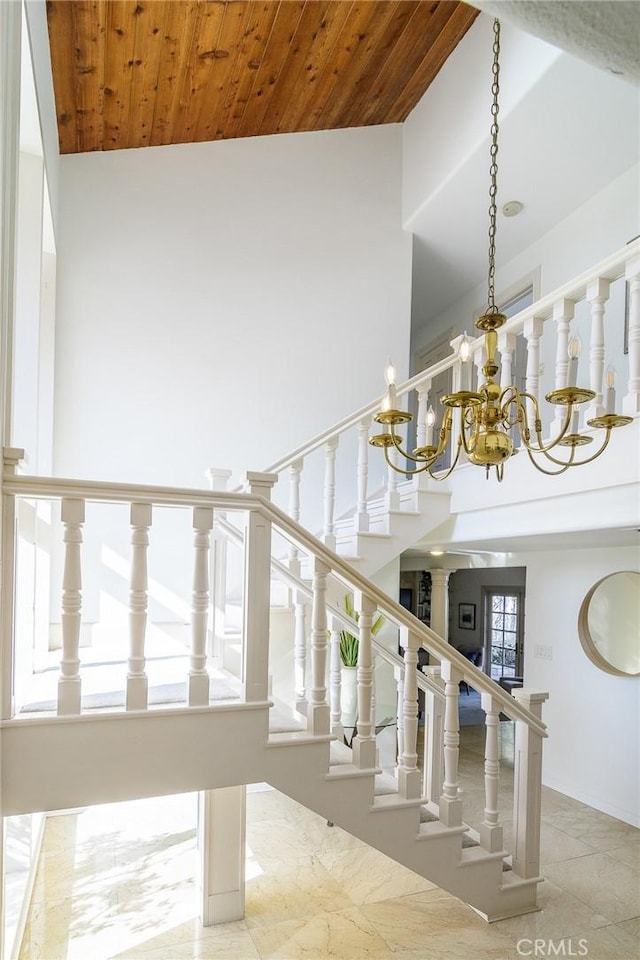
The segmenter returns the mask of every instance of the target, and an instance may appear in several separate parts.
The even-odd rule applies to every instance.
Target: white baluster
[[[483,342],[477,346],[473,353],[473,362],[476,369],[476,384],[478,388],[483,384],[486,378],[483,371],[483,368],[486,362],[486,350]]]
[[[432,382],[430,378],[417,385],[416,392],[418,397],[416,427],[416,447],[427,446],[427,426],[426,422],[428,407],[429,392],[431,388]],[[429,481],[429,475],[427,471],[417,474],[415,479],[418,489],[426,489]]]
[[[14,678],[15,580],[17,532],[16,523],[16,505],[14,496],[3,493],[2,500],[2,563],[0,567],[2,574],[2,602],[0,606],[0,626],[1,632],[0,655],[2,666],[0,673],[1,717],[6,720],[14,716],[14,700],[13,696]],[[3,458],[5,475],[12,476],[16,474],[20,461],[24,459],[24,449],[5,447],[3,451]]]
[[[498,349],[500,353],[500,386],[502,390],[513,384],[514,368],[514,359],[516,347],[516,335],[500,329],[498,332]]]
[[[132,556],[130,579],[129,630],[129,654],[126,693],[126,710],[146,710],[148,705],[148,680],[145,668],[145,642],[148,598],[147,553],[149,541],[148,532],[151,524],[152,512],[151,504],[132,503],[130,509]]]
[[[312,624],[311,641],[311,662],[312,684],[310,692],[310,700],[307,717],[307,728],[314,735],[328,734],[330,727],[330,710],[326,698],[327,650],[327,618],[326,613],[328,565],[315,557],[313,579]]]
[[[640,411],[640,257],[636,259],[626,265],[625,277],[628,284],[628,341],[629,375],[628,393],[623,400],[622,412],[626,415],[632,416]]]
[[[441,666],[423,667],[423,673],[430,676],[442,689],[442,695],[437,695],[433,690],[428,690],[425,695],[424,754],[424,763],[425,779],[424,792],[427,799],[437,803],[440,799],[442,793],[443,779],[443,752],[444,718],[445,707],[444,686],[441,676]]]
[[[387,479],[385,503],[387,511],[398,511],[400,507],[399,480],[401,475],[390,466],[387,466]],[[397,452],[392,452],[392,448],[388,448],[390,449],[389,457],[394,459],[397,465]]]
[[[373,667],[371,633],[373,618],[376,608],[375,603],[357,590],[354,597],[354,606],[359,615],[358,621],[359,633],[357,677],[357,694],[358,710],[357,733],[352,742],[354,764],[361,768],[370,768],[376,766],[376,750],[373,693]]]
[[[540,854],[541,777],[542,765],[542,737],[528,726],[524,721],[516,720],[515,730],[513,831],[513,871],[517,876],[527,879],[539,876]],[[540,719],[542,711],[542,705],[548,698],[548,692],[535,693],[516,688],[512,694],[519,703]]]
[[[214,520],[213,543],[211,558],[211,593],[210,604],[211,642],[209,653],[212,658],[217,657],[225,668],[227,668],[227,651],[225,647],[227,578],[227,537],[218,522],[226,520],[227,511],[216,511]],[[217,468],[210,468],[207,472],[211,491],[225,491],[233,471]]]
[[[303,594],[296,590],[294,606],[294,672],[295,704],[296,711],[306,716],[308,707],[305,682],[306,672],[306,600]]]
[[[555,376],[555,389],[563,389],[566,385],[569,359],[568,350],[570,327],[570,323],[575,314],[575,302],[568,299],[562,299],[553,305],[553,318],[556,323],[556,353]],[[566,416],[566,406],[557,403],[554,418],[554,427],[556,435],[560,433]]]
[[[498,737],[500,708],[494,697],[489,694],[481,693],[481,705],[486,714],[485,762],[484,766],[485,782],[485,804],[484,817],[479,829],[481,847],[490,852],[497,852],[503,849],[503,831],[498,822],[499,757],[499,748]]]
[[[206,706],[209,702],[209,675],[207,669],[206,643],[209,602],[209,564],[210,532],[213,526],[213,509],[208,507],[194,507],[193,512],[194,546],[194,566],[191,617],[191,628],[192,646],[190,662],[188,702],[190,706]]]
[[[271,563],[271,522],[258,507],[248,511],[245,532],[244,580],[243,585],[243,642],[242,675],[246,702],[267,701],[269,688],[269,642]],[[249,493],[258,495],[265,499],[270,500],[272,486],[277,480],[277,474],[246,473],[245,486]]]
[[[300,520],[300,482],[303,460],[297,460],[289,466],[289,497],[288,512],[291,519],[298,523]],[[295,543],[290,540],[288,550],[288,562],[289,570],[296,576],[300,576],[300,568],[299,551]]]
[[[404,650],[404,695],[402,711],[403,717],[403,750],[398,763],[398,793],[409,800],[419,797],[421,793],[421,775],[417,765],[418,698],[417,673],[419,638],[405,627],[400,627],[400,643]]]
[[[344,733],[341,721],[341,671],[340,638],[341,626],[340,621],[335,617],[331,617],[330,659],[330,703],[331,713],[330,717],[331,733],[339,739],[343,739]]]
[[[334,437],[325,444],[324,503],[324,543],[331,549],[335,549],[336,544],[334,514],[335,510],[335,474],[336,452],[338,444],[338,438]]]
[[[355,517],[355,532],[367,532],[369,528],[369,520],[367,498],[369,445],[368,436],[371,418],[367,417],[358,423],[358,450],[357,473],[357,509]]]
[[[587,300],[591,306],[591,331],[589,355],[589,361],[590,379],[589,388],[597,394],[594,399],[588,406],[585,413],[585,422],[590,419],[601,416],[604,412],[603,399],[603,384],[605,352],[605,339],[604,328],[605,304],[609,296],[610,282],[600,278],[587,285]]]
[[[397,732],[397,760],[395,772],[396,778],[399,776],[399,761],[404,752],[404,669],[399,667],[394,666],[394,678],[396,682],[397,692],[396,722]]]
[[[544,325],[543,319],[533,316],[524,322],[524,335],[527,342],[526,387],[526,391],[537,398],[539,394],[540,350],[540,342]],[[535,414],[532,402],[527,400],[529,424],[532,436],[535,440]]]
[[[61,673],[58,683],[58,704],[57,711],[59,715],[79,714],[81,710],[81,685],[79,652],[81,619],[82,586],[81,573],[81,559],[82,527],[85,517],[85,504],[83,500],[71,499],[63,499],[61,505],[61,517],[64,527],[63,540],[65,544],[62,601],[62,637],[63,653],[61,661]]]
[[[443,660],[441,664],[442,675],[445,681],[444,752],[444,777],[443,790],[439,806],[439,819],[447,826],[459,826],[462,821],[462,802],[459,796],[458,775],[459,749],[459,717],[458,708],[459,684],[463,674],[448,661]]]

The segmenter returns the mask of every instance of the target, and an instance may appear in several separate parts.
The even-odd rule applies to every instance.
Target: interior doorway
[[[523,626],[524,594],[519,587],[483,587],[483,645],[484,649],[483,670],[496,682],[502,677],[522,677],[523,665]]]

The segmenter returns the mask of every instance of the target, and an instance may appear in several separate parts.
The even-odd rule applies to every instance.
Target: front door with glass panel
[[[523,592],[516,588],[487,588],[484,592],[484,601],[485,621],[484,642],[485,648],[483,661],[485,672],[496,682],[502,677],[521,677],[523,656]]]

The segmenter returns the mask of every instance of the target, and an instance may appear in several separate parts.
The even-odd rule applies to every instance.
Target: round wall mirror
[[[578,621],[579,636],[584,650],[593,663],[607,672],[619,676],[640,676],[640,572],[626,571],[611,574],[601,579],[591,588],[585,597],[580,610]]]

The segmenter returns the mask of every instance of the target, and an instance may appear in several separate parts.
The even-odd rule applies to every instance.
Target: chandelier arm
[[[572,446],[571,449],[572,455],[568,464],[568,466],[580,466],[588,464],[598,458],[605,450],[609,443],[611,432],[611,428],[607,428],[605,437],[601,446],[595,453],[583,460],[574,460],[574,452],[576,448]],[[551,462],[560,465],[564,465],[567,461],[560,461],[553,457],[546,451],[542,451],[545,457]],[[534,450],[533,453],[538,452]]]
[[[458,462],[462,446],[462,442],[459,438],[457,445],[456,455],[451,465],[444,474],[437,476],[434,475],[431,470],[431,465],[428,469],[429,474],[435,481],[442,481],[447,479],[456,467]]]
[[[540,472],[549,476],[557,476],[565,472],[572,466],[574,465],[573,461],[575,449],[572,446],[569,460],[565,462],[557,461],[553,458],[547,455],[547,459],[560,465],[561,469],[557,470],[548,470],[540,466],[536,461],[530,448],[525,446],[526,451],[533,466]]]
[[[538,446],[528,443],[522,438],[526,448],[534,453],[541,453],[547,455],[549,451],[553,449],[562,441],[566,434],[569,427],[572,414],[572,405],[568,404],[566,410],[564,421],[558,435],[545,445],[542,435],[540,430],[536,429],[536,437]],[[526,418],[526,405],[523,406],[525,417],[525,421],[528,427],[528,422]],[[549,457],[552,462],[559,463],[565,462],[555,460]],[[529,394],[523,394],[522,397],[529,397]]]
[[[399,467],[390,460],[389,453],[389,447],[384,447],[383,449],[386,462],[391,469],[400,474],[404,474],[408,476],[412,476],[425,471],[429,466],[426,462],[423,466],[412,469],[404,467],[404,468]],[[402,457],[406,456],[411,459],[400,447],[394,445],[394,448],[399,452]],[[394,435],[392,431],[392,436]]]

